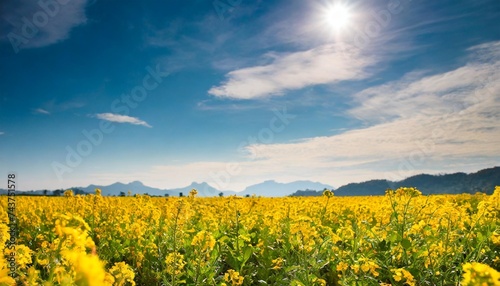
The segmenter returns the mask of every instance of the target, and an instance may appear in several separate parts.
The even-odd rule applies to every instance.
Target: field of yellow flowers
[[[322,197],[252,198],[231,197],[199,198],[195,189],[185,198],[160,198],[136,195],[128,197],[103,197],[97,189],[95,195],[75,196],[68,190],[63,197],[16,197],[17,239],[14,247],[8,243],[11,237],[9,222],[7,197],[1,197],[0,220],[0,238],[3,248],[3,256],[0,260],[0,285],[74,285],[500,285],[500,222],[500,186],[490,195],[446,195],[424,196],[414,188],[389,189],[384,197],[336,197],[327,189]]]

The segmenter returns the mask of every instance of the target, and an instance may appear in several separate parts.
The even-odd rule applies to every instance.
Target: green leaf
[[[411,241],[405,238],[405,240],[404,238],[401,242],[401,246],[402,245],[404,249],[409,250],[407,249],[411,248]]]
[[[244,253],[243,257],[244,259],[243,263],[245,263],[251,256],[253,252],[253,249],[251,247],[247,247],[244,249]]]
[[[395,232],[394,232],[389,236],[389,240],[392,242],[397,242],[398,238],[398,234]]]
[[[480,232],[478,232],[477,235],[478,240],[481,242],[484,240],[484,237],[482,233]]]
[[[228,252],[226,262],[230,265],[232,269],[239,269],[239,263],[238,259],[234,256],[232,252]]]

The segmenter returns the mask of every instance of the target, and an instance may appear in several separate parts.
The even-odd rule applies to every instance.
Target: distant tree
[[[180,191],[179,196],[179,197],[183,197],[184,196],[182,191],[181,193]]]
[[[86,194],[86,192],[80,189],[76,188],[77,189],[72,189],[72,190],[75,195],[79,194],[81,195]]]
[[[223,197],[224,195],[223,191],[222,193],[221,191],[218,195],[220,196],[218,197]]]
[[[121,191],[119,195],[121,196],[119,197],[125,197],[125,192]]]
[[[59,196],[64,192],[61,190],[55,190],[53,193],[54,196]]]
[[[318,191],[307,189],[305,190],[298,190],[290,195],[288,195],[292,197],[303,196],[321,196],[323,192],[324,191]]]
[[[169,194],[167,193],[166,192],[165,197],[169,197]]]
[[[250,194],[246,194],[245,197],[248,198],[250,197]]]
[[[46,190],[43,190],[43,195],[46,196],[47,196],[48,190],[44,189]]]

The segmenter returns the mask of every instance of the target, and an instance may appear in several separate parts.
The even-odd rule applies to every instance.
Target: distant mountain
[[[422,174],[410,177],[400,181],[372,180],[360,183],[352,183],[342,186],[335,190],[335,196],[350,196],[383,195],[388,188],[395,189],[402,186],[409,187],[416,187],[425,194],[453,194],[481,192],[491,194],[496,186],[500,186],[500,167],[494,167],[468,174],[460,172],[451,174],[437,175]],[[154,196],[178,196],[182,192],[186,197],[192,189],[198,190],[198,196],[217,196],[222,192],[224,196],[233,195],[243,196],[252,195],[267,197],[298,196],[306,196],[321,195],[324,188],[333,189],[331,186],[317,182],[307,181],[298,181],[287,183],[280,183],[273,180],[269,180],[261,183],[249,186],[243,192],[221,191],[211,186],[205,182],[199,183],[194,182],[187,187],[172,189],[160,189],[147,186],[140,182],[136,181],[126,184],[118,182],[107,186],[97,185],[90,185],[86,187],[69,188],[80,194],[94,194],[96,188],[101,189],[103,195],[119,196],[122,191],[126,194],[130,191],[134,194],[148,194]],[[32,195],[43,195],[45,190],[35,190],[37,191],[17,192],[15,194]],[[62,194],[64,190],[46,191],[47,195],[52,195],[56,193]],[[0,195],[7,195],[7,190],[0,188]]]
[[[390,188],[394,188],[394,183],[390,181],[384,180],[371,180],[366,182],[358,183],[351,183],[340,187],[334,192],[336,196],[346,196],[353,195],[358,196],[377,195],[381,195],[385,194],[385,191]]]
[[[384,195],[387,188],[395,189],[401,187],[415,187],[420,190],[423,194],[454,194],[482,192],[490,195],[494,190],[495,186],[500,186],[500,167],[495,167],[481,170],[475,173],[468,174],[459,172],[450,174],[438,175],[421,174],[410,177],[403,180],[394,182],[385,180],[373,180],[365,182],[348,184],[340,187],[335,191],[335,195],[342,196],[375,195]]]
[[[291,194],[290,196],[294,197],[311,196],[322,196],[323,192],[324,191],[308,190],[297,190],[297,191]]]
[[[287,196],[299,190],[322,190],[325,188],[332,189],[332,186],[326,185],[321,183],[309,181],[298,181],[287,183],[280,183],[273,180],[269,180],[264,182],[247,187],[244,191],[237,194],[240,195],[253,195],[267,197],[276,197]]]
[[[17,195],[21,194],[29,196],[36,196],[43,195],[43,191],[22,191],[20,192],[16,190],[15,194]],[[6,195],[8,194],[8,190],[4,189],[0,189],[0,195]],[[47,191],[48,196],[49,195],[53,193],[51,191]]]
[[[273,181],[267,181],[247,187],[243,192],[226,191],[222,191],[215,188],[204,182],[200,183],[194,182],[188,186],[180,188],[164,190],[150,187],[144,185],[138,181],[127,184],[117,183],[107,186],[90,185],[84,188],[79,188],[88,193],[94,193],[96,188],[102,189],[102,195],[112,196],[114,195],[119,196],[121,191],[127,194],[129,190],[134,194],[143,194],[148,193],[149,195],[160,196],[165,196],[166,193],[170,196],[178,196],[182,192],[184,196],[187,196],[192,189],[197,189],[199,197],[209,197],[218,196],[222,192],[224,196],[235,195],[241,196],[252,195],[268,197],[275,197],[286,196],[300,189],[309,189],[322,190],[325,188],[332,188],[331,186],[320,183],[308,181],[299,181],[288,183],[280,183]]]
[[[203,197],[209,197],[218,196],[221,191],[209,185],[208,183],[204,182],[200,183],[194,182],[190,185],[182,188],[172,189],[168,191],[174,194],[173,195],[177,196],[182,192],[184,196],[187,196],[192,189],[196,189],[198,192],[198,196]],[[229,192],[232,193],[236,193],[234,192]]]
[[[221,191],[215,188],[204,182],[200,183],[194,182],[188,186],[180,188],[172,189],[161,189],[150,187],[145,185],[139,181],[135,181],[127,184],[121,183],[115,183],[111,185],[106,186],[98,185],[90,185],[84,188],[79,188],[89,193],[94,194],[96,188],[101,189],[102,195],[109,196],[119,196],[122,191],[127,195],[129,190],[133,194],[147,194],[153,196],[164,196],[168,193],[168,196],[178,196],[182,192],[184,196],[187,196],[192,189],[196,189],[198,192],[198,196],[202,197],[209,196],[217,196]],[[225,194],[236,194],[236,192],[226,191]]]
[[[56,194],[61,195],[67,190],[65,189],[59,189],[54,191],[50,190],[40,190],[20,191],[16,190],[16,195],[33,196],[41,196],[43,195],[48,196],[52,196]],[[78,194],[83,195],[88,194],[82,190],[77,188],[74,188],[70,190],[72,190],[74,194]],[[0,195],[5,195],[9,192],[8,191],[4,189],[0,189]]]
[[[95,189],[101,189],[102,195],[107,196],[119,196],[122,191],[127,195],[129,190],[133,194],[148,194],[152,196],[165,196],[165,194],[174,195],[174,193],[164,190],[151,187],[145,185],[139,181],[134,181],[127,184],[122,183],[118,182],[107,186],[97,185],[90,185],[87,187],[78,187],[88,193],[93,194],[95,193]]]

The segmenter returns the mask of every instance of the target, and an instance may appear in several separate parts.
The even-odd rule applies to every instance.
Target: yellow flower
[[[358,264],[353,264],[355,265],[351,265],[351,269],[355,272],[354,273],[358,274],[360,267],[360,265]]]
[[[232,270],[234,269],[230,269],[225,273],[224,278],[224,279],[226,282],[230,282],[232,286],[242,285],[244,281],[244,277],[242,276],[240,276],[239,272]]]
[[[401,187],[396,190],[395,191],[391,189],[386,190],[386,194],[387,196],[391,196],[395,195],[397,197],[417,197],[422,195],[422,194],[417,188],[411,187]]]
[[[10,270],[6,260],[2,257],[0,257],[0,285],[10,286],[14,286],[16,285],[16,281],[10,276],[9,277]]]
[[[111,274],[106,272],[105,277],[104,283],[107,285],[115,285],[114,282],[115,284],[115,279],[113,275]]]
[[[64,196],[67,197],[73,197],[74,195],[73,191],[71,190],[67,190],[64,192]]]
[[[54,231],[59,237],[63,242],[63,246],[67,249],[73,249],[81,251],[85,251],[86,248],[91,249],[95,248],[95,244],[92,239],[88,235],[88,231],[90,231],[90,227],[82,218],[77,215],[73,215],[69,216],[65,215],[59,215],[55,223]]]
[[[500,246],[500,233],[499,233],[495,231],[495,233],[494,231],[491,237],[492,243],[498,246]]]
[[[346,263],[342,261],[338,263],[336,269],[336,270],[340,272],[341,271],[346,271],[349,267],[350,266]]]
[[[198,193],[199,192],[195,189],[192,189],[189,193],[189,197],[194,198]]]
[[[173,252],[168,254],[165,260],[166,265],[166,269],[165,270],[168,274],[173,275],[178,275],[182,272],[185,265],[186,265],[186,261],[184,259],[184,255],[181,254],[177,252]]]
[[[464,271],[462,279],[461,285],[466,286],[484,285],[485,286],[496,286],[500,285],[500,273],[494,269],[487,265],[481,263],[474,262],[470,263],[467,263],[462,266]]]
[[[193,246],[198,246],[202,252],[210,251],[214,248],[216,241],[215,239],[210,232],[203,230],[199,232],[194,236],[194,237],[191,244]]]
[[[30,285],[38,285],[38,283],[40,271],[35,269],[34,267],[30,267],[27,271],[28,276],[27,279],[27,284]]]
[[[375,277],[376,277],[380,274],[377,271],[380,267],[373,261],[370,259],[365,258],[361,258],[360,261],[362,263],[361,266],[361,270],[366,273],[369,272]]]
[[[109,271],[114,277],[115,284],[112,285],[120,286],[127,285],[127,281],[131,285],[136,285],[134,281],[135,274],[131,267],[124,262],[119,262],[114,264],[114,265]]]
[[[15,254],[15,258],[16,264],[20,267],[18,268],[24,269],[27,265],[32,263],[32,259],[31,255],[33,254],[33,251],[28,247],[24,245],[19,245],[15,246],[15,251],[7,248],[4,249],[4,253],[5,257],[8,257],[13,255],[11,254]]]
[[[5,224],[4,223],[0,223],[0,245],[4,246],[6,242],[10,239],[9,227]]]
[[[334,195],[334,194],[331,190],[325,189],[323,192],[323,196],[328,197],[333,197]]]
[[[419,191],[413,188],[401,188],[388,191],[388,196],[354,197],[335,197],[334,201],[326,191],[323,197],[245,198],[235,197],[182,199],[139,196],[135,198],[104,197],[99,195],[79,196],[64,199],[52,197],[23,197],[15,200],[15,218],[9,209],[12,199],[5,197],[0,200],[0,241],[4,246],[0,260],[0,286],[18,283],[25,285],[146,285],[171,281],[177,285],[191,284],[250,285],[265,277],[252,276],[266,259],[270,274],[285,270],[287,280],[273,282],[289,285],[323,285],[334,279],[339,285],[370,284],[388,286],[389,281],[398,286],[408,286],[431,280],[461,281],[460,285],[499,285],[500,255],[498,251],[500,244],[500,188],[496,187],[494,195],[478,194],[420,196]],[[298,256],[306,258],[323,257],[318,263],[328,263],[335,271],[326,277],[314,276],[319,271],[301,263],[286,269]],[[17,249],[8,251],[11,223],[16,218],[18,223]],[[244,268],[245,272],[238,273],[239,267],[229,270],[231,256],[243,257],[251,256]],[[9,278],[11,263],[6,256],[12,253],[16,255],[18,279]],[[465,263],[462,254],[473,251],[487,265],[478,263]],[[464,271],[442,272],[451,265],[463,265]],[[413,262],[411,273],[408,268],[398,268]],[[418,279],[411,275],[419,270]],[[108,261],[101,261],[96,254],[97,249],[100,257]],[[491,231],[484,237],[486,229]]]
[[[46,258],[37,258],[37,263],[42,266],[47,266],[49,264],[49,260]]]
[[[314,278],[313,281],[314,285],[325,286],[327,285],[326,281],[324,279],[318,278]]]
[[[280,257],[272,260],[273,265],[272,269],[274,270],[281,269],[283,265],[283,262],[286,261],[282,258]]]
[[[394,269],[390,271],[394,273],[393,275],[393,279],[398,282],[402,281],[403,282],[404,282],[410,286],[415,286],[415,281],[413,275],[408,271],[402,268],[398,268],[400,269]]]
[[[70,264],[74,270],[76,278],[75,281],[77,285],[96,286],[103,286],[106,276],[103,264],[96,255],[87,255],[87,254],[75,251],[65,251],[63,256],[68,259]]]

